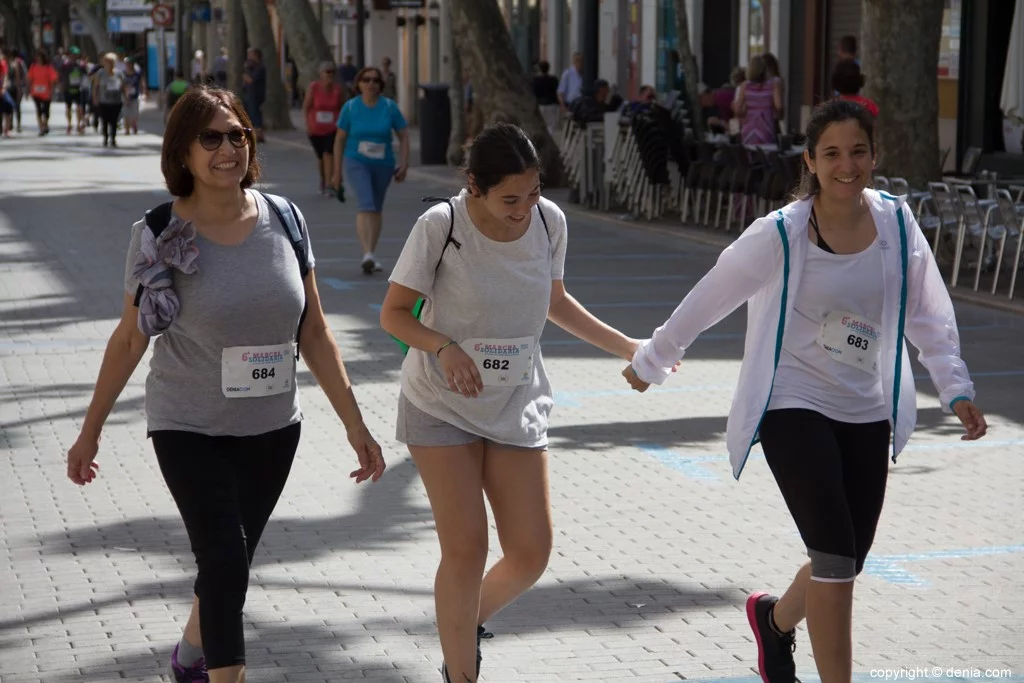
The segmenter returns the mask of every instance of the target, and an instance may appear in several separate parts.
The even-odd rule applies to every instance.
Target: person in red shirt
[[[36,61],[29,69],[27,78],[29,93],[35,103],[40,136],[48,134],[50,130],[48,124],[50,113],[50,105],[54,88],[60,79],[56,70],[50,63],[47,53],[41,49],[36,55]]]
[[[333,194],[329,188],[329,181],[333,172],[333,150],[337,121],[345,99],[342,88],[334,82],[335,66],[332,62],[324,62],[319,69],[320,78],[307,88],[303,106],[306,122],[307,133],[317,157],[317,163],[320,176],[320,192],[326,196]]]
[[[844,59],[837,63],[832,73],[832,84],[840,99],[851,101],[864,106],[872,116],[877,119],[880,110],[874,101],[859,94],[864,85],[865,80],[858,63],[852,59]]]

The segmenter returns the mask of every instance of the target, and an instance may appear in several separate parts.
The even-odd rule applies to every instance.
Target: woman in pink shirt
[[[29,92],[36,106],[38,127],[40,136],[48,134],[49,130],[48,122],[50,113],[50,106],[53,90],[59,79],[59,75],[52,65],[45,51],[41,50],[37,52],[35,63],[29,68],[27,79]]]
[[[336,130],[336,123],[345,100],[342,88],[334,82],[335,66],[330,62],[324,62],[320,67],[320,78],[307,89],[303,105],[308,136],[317,157],[317,163],[320,176],[320,193],[329,197],[332,193],[327,185],[333,171],[333,149]]]
[[[742,143],[746,145],[771,144],[776,140],[776,122],[782,107],[780,91],[773,80],[769,80],[765,61],[762,56],[753,56],[747,68],[747,81],[738,87],[733,106],[734,113],[741,121],[741,133]]]

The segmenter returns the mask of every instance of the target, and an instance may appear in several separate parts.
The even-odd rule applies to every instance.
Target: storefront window
[[[748,54],[752,56],[762,54],[768,51],[770,43],[770,8],[771,0],[749,0],[748,29]]]
[[[944,8],[942,30],[942,35],[939,54],[938,76],[942,78],[958,79],[959,75],[960,32],[961,22],[961,0],[944,0]]]

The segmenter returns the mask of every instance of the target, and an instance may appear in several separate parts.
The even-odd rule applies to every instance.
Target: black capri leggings
[[[105,139],[109,137],[113,141],[116,137],[119,116],[122,108],[122,103],[101,103],[99,105],[99,113],[102,123],[102,133]]]
[[[41,118],[49,118],[50,114],[51,101],[47,99],[43,99],[38,97],[33,97],[37,113]]]
[[[859,424],[839,422],[812,410],[798,409],[781,409],[767,412],[760,428],[760,438],[767,461],[807,548],[812,564],[812,577],[829,581],[852,581],[861,571],[873,541],[882,509],[887,479],[890,425],[888,420]]]
[[[199,616],[204,655],[209,669],[245,664],[242,610],[245,601],[250,567],[257,545],[287,480],[300,437],[300,422],[262,435],[239,437],[212,437],[184,431],[153,431],[151,436],[161,471],[183,519],[198,568],[194,590],[199,599]]]

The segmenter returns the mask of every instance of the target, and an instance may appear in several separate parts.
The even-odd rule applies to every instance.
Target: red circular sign
[[[155,26],[162,27],[170,27],[173,23],[173,6],[166,4],[155,4],[151,11],[151,17]]]

